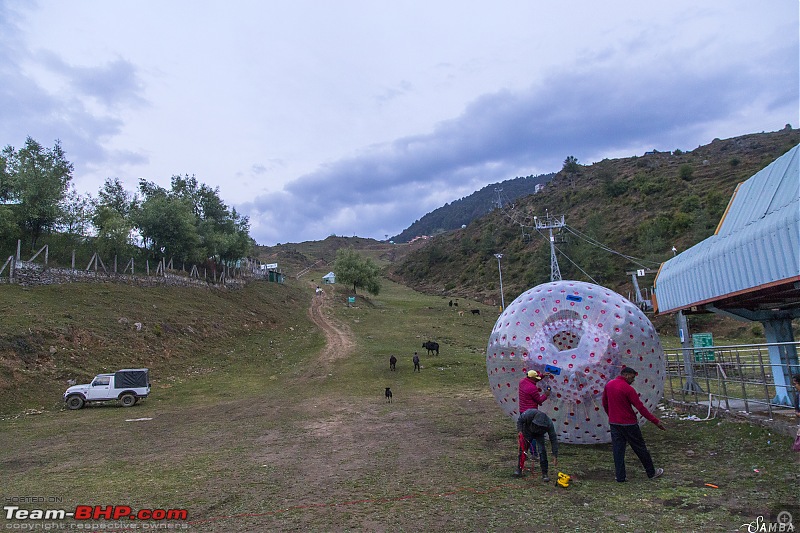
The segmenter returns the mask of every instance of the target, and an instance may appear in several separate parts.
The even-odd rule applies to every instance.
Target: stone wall
[[[168,272],[164,274],[152,275],[138,275],[76,270],[65,268],[52,268],[29,262],[21,261],[16,263],[13,281],[8,277],[8,269],[0,279],[0,284],[7,284],[11,282],[24,286],[35,286],[78,282],[87,283],[120,283],[145,287],[168,286],[190,287],[212,289],[233,289],[243,287],[247,282],[247,278],[226,278],[223,283],[216,283]]]

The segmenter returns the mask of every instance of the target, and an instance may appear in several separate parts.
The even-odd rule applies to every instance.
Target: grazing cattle
[[[385,390],[385,397],[387,401],[388,402],[392,402],[393,395],[391,389],[390,391],[390,387],[386,387]]]
[[[449,302],[449,306],[451,307],[453,306],[453,302],[451,299]]]
[[[480,310],[478,309],[471,309],[471,313],[474,315],[480,315]]]
[[[459,309],[458,314],[461,317],[465,316],[464,315],[464,311],[460,310]]]
[[[390,358],[389,363],[390,361],[390,369],[391,371],[395,371],[396,369],[397,358],[393,355]]]
[[[434,352],[438,357],[439,353],[439,344],[435,342],[430,341],[426,341],[422,346],[423,348],[427,349],[429,355]]]

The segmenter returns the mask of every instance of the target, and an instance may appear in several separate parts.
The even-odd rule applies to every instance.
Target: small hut
[[[323,283],[326,284],[335,284],[335,276],[334,272],[329,272],[328,274],[322,277]]]

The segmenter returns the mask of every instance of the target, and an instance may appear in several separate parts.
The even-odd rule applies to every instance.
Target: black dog
[[[386,387],[385,391],[385,395],[387,402],[392,402],[392,399],[393,395],[391,389],[390,391],[390,387]]]

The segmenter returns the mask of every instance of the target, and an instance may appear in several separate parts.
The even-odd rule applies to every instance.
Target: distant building
[[[328,274],[322,277],[323,283],[328,284],[335,284],[335,276],[334,272],[329,272]]]

